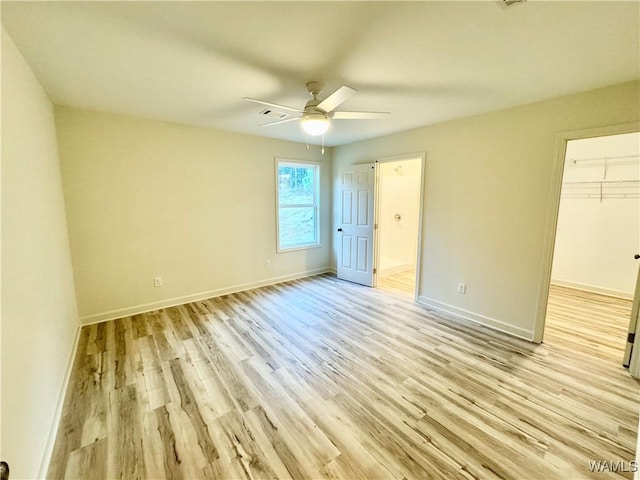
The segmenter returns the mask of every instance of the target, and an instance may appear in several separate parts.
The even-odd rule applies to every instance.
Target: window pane
[[[287,248],[306,245],[312,245],[317,243],[315,209],[314,207],[291,207],[287,208],[279,208],[279,224],[280,248]]]
[[[316,174],[316,167],[312,166],[307,167],[286,165],[278,165],[278,184],[279,205],[304,204],[314,204],[314,193],[316,182],[315,176]]]
[[[319,183],[320,165],[313,163],[307,163],[291,161],[286,161],[278,159],[276,169],[277,176],[278,236],[278,251],[296,248],[319,245],[318,219]]]

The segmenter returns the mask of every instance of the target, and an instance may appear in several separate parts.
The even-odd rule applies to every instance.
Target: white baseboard
[[[518,327],[484,315],[473,312],[423,296],[418,296],[418,303],[428,308],[464,319],[513,336],[529,341],[533,341],[534,335],[533,331]]]
[[[76,330],[74,342],[71,354],[68,360],[62,387],[57,400],[54,416],[46,443],[44,452],[39,469],[38,478],[46,478],[48,469],[51,459],[59,427],[67,390],[71,377],[79,343],[80,335],[82,324],[79,324]]]
[[[585,284],[564,280],[551,279],[551,284],[554,285],[576,289],[584,291],[624,299],[633,300],[633,292],[626,292],[608,288]]]
[[[315,269],[288,275],[261,280],[213,290],[198,293],[130,307],[84,316],[80,318],[83,325],[88,325],[156,310],[175,306],[197,301],[266,286],[306,277],[332,272],[331,267],[323,267]]]

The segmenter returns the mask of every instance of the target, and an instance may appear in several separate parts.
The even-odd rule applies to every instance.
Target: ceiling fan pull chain
[[[307,152],[309,150],[308,135],[307,133],[306,138],[306,148]]]
[[[325,149],[324,148],[324,133],[321,138],[321,152],[324,156]]]

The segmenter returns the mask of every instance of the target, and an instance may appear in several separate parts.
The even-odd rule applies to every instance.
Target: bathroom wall
[[[417,251],[417,237],[418,229],[421,167],[422,162],[421,158],[379,163],[379,214],[378,218],[379,238],[379,274],[383,276],[415,267]]]

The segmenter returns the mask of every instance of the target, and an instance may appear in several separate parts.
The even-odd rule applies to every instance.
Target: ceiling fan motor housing
[[[308,101],[305,106],[304,111],[302,118],[303,120],[307,119],[309,120],[330,119],[329,114],[324,110],[317,107],[320,101],[315,98]]]

